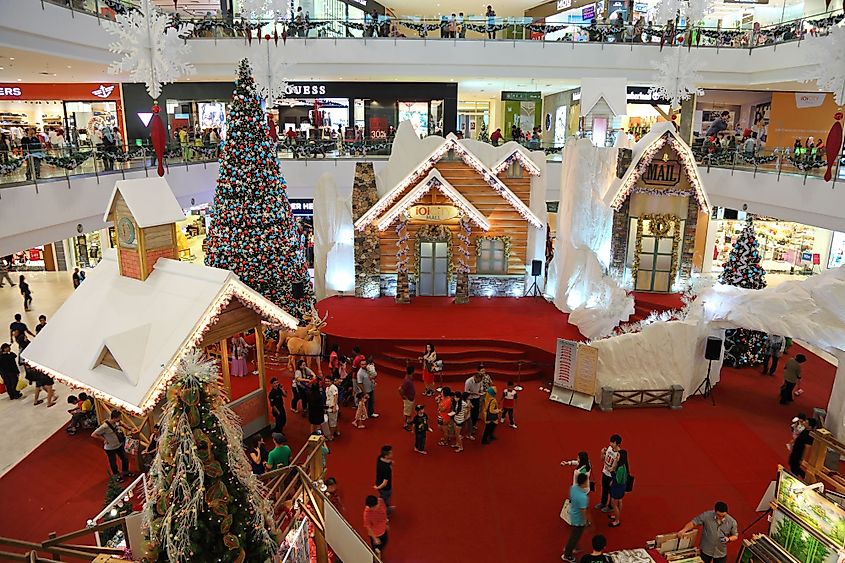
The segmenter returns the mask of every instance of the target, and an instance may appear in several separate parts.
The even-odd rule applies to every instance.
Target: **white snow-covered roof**
[[[632,161],[622,178],[612,183],[604,198],[605,203],[611,207],[618,210],[630,194],[635,190],[636,184],[642,173],[663,146],[668,144],[676,153],[685,171],[692,190],[692,194],[696,199],[701,210],[710,210],[710,202],[703,185],[695,158],[688,144],[677,134],[674,124],[670,122],[662,122],[653,125],[649,132],[638,141],[632,150]],[[662,190],[668,195],[673,195],[671,190]]]
[[[165,178],[156,176],[145,178],[120,180],[116,182],[104,215],[104,221],[108,221],[118,191],[122,195],[139,227],[143,228],[177,222],[185,219],[184,213]]]
[[[22,357],[30,365],[73,387],[79,388],[135,414],[144,414],[152,410],[164,394],[183,355],[200,342],[219,314],[234,298],[254,310],[265,320],[276,326],[297,327],[296,319],[241,282],[236,275],[226,270],[162,258],[156,261],[153,271],[144,282],[120,275],[115,249],[106,249],[101,261],[51,318],[49,323],[23,352]],[[111,355],[120,369],[115,369],[101,362],[104,354]]]
[[[429,172],[425,179],[419,183],[388,210],[378,220],[378,229],[382,231],[388,228],[399,215],[410,207],[424,195],[433,189],[438,189],[471,219],[480,228],[485,231],[490,230],[490,224],[486,217],[453,186],[446,180],[438,170],[433,168]]]
[[[431,135],[420,140],[416,135],[410,122],[402,122],[397,130],[388,164],[377,176],[377,185],[381,198],[355,222],[355,229],[362,229],[379,217],[400,197],[406,188],[421,179],[451,150],[469,166],[475,169],[489,185],[505,199],[533,226],[539,228],[544,225],[525,203],[515,195],[490,167],[518,153],[518,158],[533,162],[534,167],[528,173],[539,172],[540,168],[537,162],[545,154],[540,151],[529,153],[517,143],[507,143],[499,147],[473,140],[459,140],[451,132],[446,138]]]
[[[627,81],[625,77],[620,78],[582,78],[580,109],[580,116],[585,117],[595,110],[599,102],[603,100],[613,115],[627,115]]]

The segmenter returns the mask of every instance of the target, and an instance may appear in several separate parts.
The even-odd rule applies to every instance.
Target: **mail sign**
[[[675,186],[681,181],[681,166],[679,161],[675,160],[659,160],[655,159],[649,165],[642,177],[642,182],[647,185],[656,186]]]
[[[409,215],[411,219],[429,222],[442,222],[454,219],[459,216],[459,211],[457,207],[448,205],[419,205],[409,208]]]

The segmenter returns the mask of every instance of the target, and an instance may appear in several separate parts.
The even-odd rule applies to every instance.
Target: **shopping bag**
[[[565,522],[571,525],[570,505],[570,501],[568,498],[564,500],[563,506],[561,510],[560,517]]]
[[[20,392],[21,391],[25,389],[28,385],[28,381],[25,379],[19,379],[19,380],[16,386],[16,390]]]

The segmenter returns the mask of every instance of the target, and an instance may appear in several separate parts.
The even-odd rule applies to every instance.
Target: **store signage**
[[[643,183],[652,186],[675,186],[680,182],[681,176],[681,166],[679,161],[675,160],[653,160],[649,165],[646,171],[641,177]]]
[[[572,0],[557,0],[557,1],[556,5],[558,10],[563,10],[571,8],[572,4]]]
[[[548,213],[557,213],[559,208],[559,201],[547,201],[546,204]]]
[[[542,101],[542,93],[538,91],[525,92],[523,91],[501,91],[501,101]]]
[[[295,216],[313,216],[313,199],[291,199],[289,200],[292,211]]]
[[[306,84],[288,84],[286,87],[286,96],[318,96],[326,94],[326,84],[311,83]]]
[[[591,5],[583,8],[582,11],[582,20],[589,21],[595,19],[596,15],[595,5]]]
[[[820,107],[824,102],[826,97],[826,93],[795,93],[795,102],[797,108],[805,108]]]
[[[146,128],[149,124],[153,115],[153,113],[149,112],[138,112],[137,115]]]
[[[634,4],[634,10],[635,12],[644,13],[648,12],[649,7],[647,3],[644,3],[638,2]]]
[[[18,97],[22,95],[22,90],[18,87],[0,87],[0,96],[9,96]]]
[[[457,207],[449,205],[418,205],[412,206],[409,210],[409,215],[410,219],[429,222],[442,222],[454,219],[459,216],[459,211]]]
[[[114,85],[107,86],[101,85],[90,93],[100,98],[106,99],[110,96],[115,87]]]
[[[626,92],[626,102],[634,104],[651,104],[668,105],[670,102],[655,93],[651,93],[649,87],[635,86],[628,86]],[[581,97],[581,92],[579,88],[572,93],[572,102],[580,101]]]
[[[811,262],[813,258],[813,256],[811,252],[809,252],[805,251],[801,253],[801,260],[804,262]]]
[[[367,3],[366,0],[344,0],[348,3],[356,4],[362,6],[366,7]]]

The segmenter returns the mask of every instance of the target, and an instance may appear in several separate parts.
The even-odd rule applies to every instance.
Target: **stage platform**
[[[498,379],[536,379],[550,376],[553,369],[557,338],[584,340],[577,328],[568,322],[568,315],[559,311],[553,304],[541,298],[472,298],[468,304],[457,305],[451,297],[415,297],[410,304],[399,304],[391,297],[372,299],[336,296],[322,300],[316,305],[321,314],[329,313],[325,332],[329,347],[337,342],[344,354],[349,354],[353,346],[358,345],[363,353],[374,356],[380,373],[402,376],[407,362],[417,362],[427,342],[433,342],[444,364],[443,379],[448,382],[462,380],[474,373],[479,362],[484,362],[488,372]],[[645,316],[652,310],[664,310],[681,301],[678,297],[652,294],[635,294],[638,301],[636,320]]]

